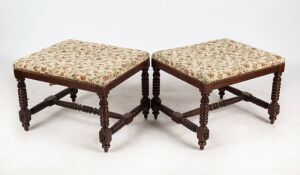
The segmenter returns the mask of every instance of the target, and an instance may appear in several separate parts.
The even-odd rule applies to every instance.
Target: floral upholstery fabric
[[[244,74],[284,63],[284,58],[280,56],[237,42],[229,39],[220,39],[199,44],[183,47],[155,52],[152,56],[152,58],[168,65],[188,75],[197,79],[206,84],[214,83],[214,82]]]
[[[149,54],[144,51],[130,49],[101,44],[85,42],[76,40],[67,40],[59,43],[23,58],[14,63],[14,69],[31,72],[42,74],[44,75],[57,77],[92,84],[98,86],[104,86],[126,72],[149,58]]]

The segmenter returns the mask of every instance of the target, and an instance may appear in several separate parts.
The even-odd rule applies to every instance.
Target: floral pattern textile
[[[80,82],[92,84],[98,86],[104,86],[136,66],[149,58],[148,52],[137,50],[117,47],[108,45],[86,42],[75,40],[67,40],[59,43],[23,58],[14,63],[14,69],[23,71],[27,71],[55,77],[78,81]]]
[[[157,60],[170,66],[188,75],[197,79],[206,84],[208,84],[228,78],[234,77],[243,74],[277,65],[284,63],[284,58],[280,56],[237,42],[229,39],[221,39],[202,43],[173,49],[169,49],[156,52],[152,55],[152,58]]]

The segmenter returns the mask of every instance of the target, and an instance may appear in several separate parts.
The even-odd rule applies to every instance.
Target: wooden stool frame
[[[208,122],[208,113],[213,110],[233,104],[242,101],[250,102],[268,110],[270,122],[273,125],[279,112],[280,106],[278,102],[279,98],[281,81],[281,76],[284,71],[285,64],[282,64],[256,71],[229,78],[209,84],[206,84],[175,69],[155,59],[152,59],[153,75],[153,97],[150,102],[149,95],[149,76],[148,73],[150,58],[131,69],[104,87],[95,85],[52,76],[48,76],[32,72],[17,70],[13,70],[18,83],[18,93],[20,109],[19,116],[20,120],[25,131],[29,131],[31,116],[48,107],[54,105],[60,106],[84,112],[95,114],[100,116],[101,128],[99,132],[99,139],[105,152],[109,150],[113,134],[120,130],[124,126],[130,124],[141,111],[146,119],[150,110],[150,106],[155,119],[157,119],[160,111],[164,113],[175,122],[183,125],[197,134],[198,142],[201,150],[203,150],[209,137],[209,130],[207,126]],[[200,106],[199,108],[182,113],[177,112],[162,104],[160,97],[160,69],[198,88],[201,94]],[[124,115],[109,111],[107,98],[108,98],[109,91],[139,71],[142,71],[142,98],[139,105]],[[269,103],[257,98],[251,94],[237,89],[230,85],[241,82],[269,74],[274,73],[273,85],[272,87],[271,102]],[[29,109],[28,108],[28,101],[25,80],[27,78],[68,87],[57,94],[48,97],[40,103]],[[94,92],[100,97],[99,108],[95,108],[75,103],[77,95],[78,89]],[[215,103],[209,104],[209,95],[214,89],[218,89],[221,101]],[[199,126],[188,120],[187,118],[200,114]],[[235,97],[224,100],[225,90],[235,95]],[[119,119],[115,124],[109,127],[109,118]],[[64,101],[60,99],[70,94],[72,102]]]
[[[241,101],[245,101],[253,103],[263,108],[268,109],[269,117],[271,125],[274,123],[279,112],[280,107],[278,103],[280,91],[281,79],[282,72],[284,71],[285,64],[282,64],[267,68],[240,75],[235,77],[229,78],[209,84],[205,84],[202,82],[181,72],[170,66],[155,59],[152,59],[153,75],[153,97],[151,100],[151,106],[155,120],[157,118],[160,110],[165,114],[178,124],[181,124],[197,134],[198,142],[201,150],[203,150],[209,137],[209,130],[207,126],[208,122],[208,113],[213,110],[233,104]],[[162,104],[160,97],[159,99],[160,91],[160,69],[198,88],[201,94],[200,107],[196,109],[183,113],[177,112]],[[233,84],[241,82],[269,74],[274,73],[274,76],[272,89],[271,102],[269,103],[255,97],[251,94],[247,92],[241,91],[231,86]],[[211,92],[218,88],[221,101],[216,103],[209,104],[209,96]],[[196,115],[200,115],[200,127],[187,119],[189,117],[195,116]],[[237,96],[235,97],[224,100],[222,100],[225,94],[225,90],[232,93]]]
[[[28,131],[30,126],[31,116],[37,113],[47,107],[54,105],[60,106],[84,112],[100,115],[101,128],[99,132],[99,139],[105,152],[109,150],[113,134],[120,130],[123,126],[130,124],[137,115],[141,112],[143,112],[144,117],[147,118],[150,108],[149,89],[149,77],[148,72],[150,59],[148,59],[128,71],[114,80],[104,87],[94,85],[57,77],[44,75],[32,72],[28,72],[19,70],[13,70],[18,83],[18,93],[20,109],[19,114],[20,120],[25,131]],[[139,105],[124,115],[109,111],[107,98],[108,98],[109,91],[139,71],[142,71],[142,98]],[[28,108],[28,101],[25,80],[26,78],[69,87],[54,95],[50,96],[40,103],[29,109]],[[94,92],[99,96],[100,100],[99,104],[100,108],[95,108],[75,103],[77,95],[78,89]],[[109,118],[120,119],[115,124],[109,127]],[[59,100],[69,94],[73,102]]]

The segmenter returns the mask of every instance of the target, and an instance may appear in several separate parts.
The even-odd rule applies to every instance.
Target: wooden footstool
[[[158,51],[152,55],[152,65],[154,70],[153,77],[153,97],[151,101],[151,108],[156,119],[160,111],[164,113],[177,123],[183,125],[192,131],[197,133],[198,143],[202,151],[209,136],[209,130],[207,126],[208,120],[208,112],[222,107],[236,103],[242,100],[253,103],[263,108],[268,109],[269,119],[273,125],[279,112],[279,103],[278,105],[281,79],[281,75],[284,70],[284,58],[229,39],[223,39],[179,48]],[[159,96],[160,92],[160,69],[200,89],[202,97],[200,107],[196,109],[183,113],[176,112],[161,103]],[[271,104],[266,102],[253,96],[250,93],[241,91],[229,85],[266,75],[274,72],[271,100]],[[215,89],[219,89],[220,98],[223,99],[224,91],[229,91],[238,97],[227,99],[217,103],[209,104],[209,95]],[[186,118],[200,114],[200,125],[199,127]]]
[[[20,120],[25,130],[28,131],[30,124],[31,116],[49,106],[56,105],[93,114],[100,115],[101,127],[99,134],[100,141],[105,152],[109,150],[112,135],[126,125],[132,122],[133,118],[143,111],[144,117],[147,118],[148,113],[150,106],[150,99],[148,98],[149,90],[148,67],[149,69],[149,54],[143,51],[124,48],[100,44],[85,42],[74,40],[67,40],[23,58],[14,63],[14,73],[18,83],[18,90],[19,102],[21,109],[19,113]],[[142,98],[139,105],[129,112],[123,115],[109,111],[107,98],[108,98],[109,91],[136,73],[142,69]],[[27,94],[25,82],[25,78],[56,84],[68,87],[64,90],[54,95],[50,96],[40,103],[28,110]],[[94,92],[100,97],[100,109],[74,103],[78,89]],[[109,127],[109,117],[119,119],[113,126]],[[70,94],[72,102],[64,101],[60,99]]]

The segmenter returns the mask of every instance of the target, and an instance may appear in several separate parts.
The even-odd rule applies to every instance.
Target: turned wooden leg
[[[205,145],[206,145],[206,141],[209,137],[209,129],[207,127],[208,120],[209,104],[209,93],[201,93],[202,97],[201,99],[200,112],[200,125],[197,130],[197,134],[198,142],[199,145],[201,150],[203,150]]]
[[[223,100],[223,98],[225,94],[225,89],[221,88],[219,90],[219,95],[221,100]]]
[[[109,123],[108,108],[107,95],[99,95],[100,99],[100,117],[101,127],[102,127],[99,133],[99,139],[102,144],[102,148],[103,148],[105,152],[109,152],[108,151],[110,147],[110,143],[112,139],[112,133],[110,129],[107,127],[109,127]]]
[[[155,119],[157,119],[159,112],[159,107],[161,104],[161,99],[159,98],[160,90],[160,69],[156,67],[153,67],[154,72],[153,73],[153,97],[151,101],[151,106],[153,113]]]
[[[281,79],[281,72],[278,72],[274,74],[274,76],[272,88],[272,92],[271,99],[272,101],[269,106],[268,111],[270,117],[269,117],[271,125],[272,124],[274,124],[276,117],[279,113],[280,109],[280,105],[278,103],[280,93]]]
[[[72,102],[75,102],[77,97],[78,89],[75,89],[73,87],[70,93],[70,96],[72,100]]]
[[[148,98],[149,94],[149,80],[148,67],[142,70],[142,95],[143,97],[140,102],[143,107],[143,114],[145,119],[147,119],[148,113],[149,115],[150,103],[150,99]]]
[[[21,110],[20,108],[19,114],[19,118],[25,131],[28,131],[29,129],[31,117],[31,113],[28,108],[28,101],[26,89],[25,79],[23,78],[19,78],[17,79],[18,83],[18,91],[19,103]]]

